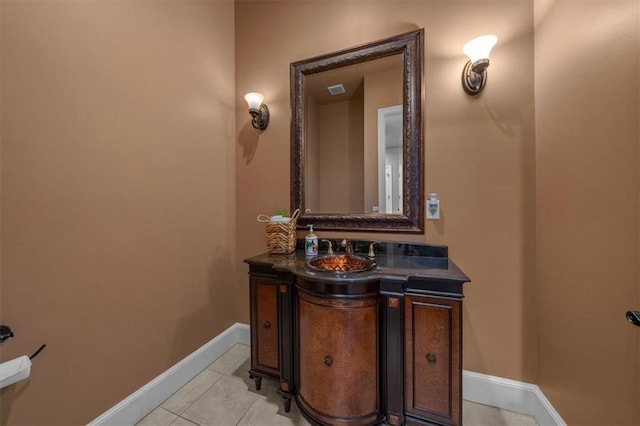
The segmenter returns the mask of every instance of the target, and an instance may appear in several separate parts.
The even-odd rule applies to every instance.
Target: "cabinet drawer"
[[[333,425],[346,424],[370,424],[379,417],[378,376],[378,297],[372,297],[356,300],[324,299],[298,292],[298,397],[304,408],[325,424]]]
[[[454,300],[415,296],[406,296],[405,301],[405,359],[406,413],[418,417],[437,421],[445,424],[456,425],[461,424],[461,359],[460,355],[461,343],[461,327],[460,308],[461,302]]]
[[[278,309],[278,281],[265,278],[251,277],[251,301],[252,301],[251,312],[252,368],[277,376],[279,373],[279,357],[278,350],[279,344],[277,307]]]

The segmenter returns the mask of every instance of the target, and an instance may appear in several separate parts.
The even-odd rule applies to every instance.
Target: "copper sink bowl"
[[[306,262],[306,266],[313,271],[322,272],[334,272],[338,273],[345,272],[361,272],[373,269],[376,265],[374,261],[370,259],[353,255],[326,255],[311,259]]]

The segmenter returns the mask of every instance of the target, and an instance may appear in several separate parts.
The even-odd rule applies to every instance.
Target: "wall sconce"
[[[252,92],[245,95],[245,99],[249,107],[249,112],[252,117],[252,123],[253,127],[260,130],[264,130],[267,128],[269,121],[269,111],[267,106],[263,103],[264,97],[261,93]]]
[[[465,44],[462,51],[469,57],[469,61],[465,65],[462,75],[462,84],[465,91],[470,95],[476,95],[481,92],[485,85],[487,76],[486,69],[489,65],[489,55],[493,47],[497,41],[497,36],[493,35],[483,35],[472,40]]]

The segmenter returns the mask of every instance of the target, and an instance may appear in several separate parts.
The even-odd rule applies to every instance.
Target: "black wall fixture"
[[[2,343],[9,338],[13,337],[14,335],[10,327],[9,327],[5,325],[0,325],[0,343]]]

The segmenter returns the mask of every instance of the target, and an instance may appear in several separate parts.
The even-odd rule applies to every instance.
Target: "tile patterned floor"
[[[289,413],[284,413],[283,400],[277,393],[277,381],[263,379],[261,391],[255,391],[254,382],[247,376],[250,365],[250,350],[248,346],[238,344],[234,346],[137,424],[141,426],[234,426],[285,426],[289,425],[302,426],[309,425],[293,402]],[[464,401],[463,406],[463,422],[465,426],[537,426],[535,418],[521,414]]]

